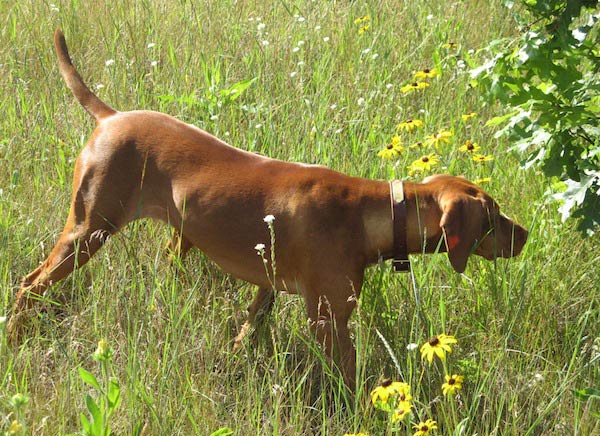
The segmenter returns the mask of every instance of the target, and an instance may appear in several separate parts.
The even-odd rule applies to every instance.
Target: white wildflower
[[[266,215],[263,220],[265,222],[268,224],[272,224],[274,222],[275,218],[272,214],[268,214],[270,215]]]

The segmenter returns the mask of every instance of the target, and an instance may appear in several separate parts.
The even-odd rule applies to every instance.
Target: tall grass
[[[311,339],[301,298],[279,294],[269,324],[235,356],[229,350],[254,291],[251,286],[227,276],[197,251],[173,269],[168,266],[162,248],[170,233],[163,225],[148,221],[136,222],[114,237],[87,266],[52,287],[44,304],[24,346],[17,350],[6,347],[4,323],[0,323],[0,432],[18,418],[25,434],[62,434],[77,431],[89,387],[80,380],[78,368],[99,373],[92,354],[101,338],[114,349],[113,368],[122,390],[122,403],[111,418],[111,428],[119,435],[144,427],[146,434],[208,434],[225,425],[239,434],[341,434],[348,432],[386,433],[386,419],[370,406],[368,393],[385,376],[412,384],[419,417],[437,419],[441,434],[562,434],[600,432],[598,399],[577,404],[572,388],[599,388],[600,340],[598,238],[582,239],[543,198],[550,183],[533,168],[520,169],[520,156],[483,124],[498,108],[481,106],[462,63],[481,58],[475,51],[491,39],[510,35],[515,24],[497,2],[464,1],[456,2],[193,2],[143,1],[101,5],[75,1],[1,3],[0,100],[0,315],[8,314],[19,280],[47,255],[62,228],[68,209],[73,162],[94,125],[66,88],[59,75],[51,42],[55,27],[62,27],[80,73],[102,98],[119,110],[142,108],[167,112],[213,133],[236,146],[285,160],[324,164],[345,173],[372,178],[412,178],[407,167],[422,151],[408,148],[396,161],[383,161],[376,155],[397,133],[398,122],[418,116],[427,126],[404,141],[445,128],[453,130],[452,142],[438,150],[440,164],[434,171],[490,179],[484,186],[509,214],[532,231],[521,257],[490,262],[473,257],[464,276],[453,273],[445,255],[413,257],[413,275],[393,275],[386,264],[369,269],[352,324],[359,358],[359,382],[355,399],[347,398],[338,374]],[[450,399],[441,396],[442,366],[423,364],[417,352],[405,348],[443,331],[460,340],[452,355],[453,370],[466,376],[460,396]],[[404,95],[400,90],[417,70],[436,66],[443,72],[426,91]],[[495,160],[478,165],[456,150],[467,138],[479,144]],[[256,79],[238,98],[226,98],[224,92],[243,80]],[[10,399],[18,392],[30,398],[17,415]],[[360,35],[355,19],[368,15],[371,27]],[[479,112],[468,124],[460,118],[469,111]],[[460,44],[455,51],[441,48],[449,40]]]

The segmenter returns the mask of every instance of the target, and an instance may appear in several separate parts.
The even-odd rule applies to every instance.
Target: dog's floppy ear
[[[474,248],[475,245],[482,236],[482,232],[485,216],[485,208],[480,199],[466,196],[462,196],[448,201],[443,205],[443,214],[440,221],[440,226],[443,232],[450,262],[456,272],[461,273],[465,270],[468,258]]]

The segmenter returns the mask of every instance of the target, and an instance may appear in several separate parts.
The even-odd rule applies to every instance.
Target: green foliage
[[[598,23],[600,16],[597,10],[590,10],[598,2],[586,0],[577,1],[555,0],[546,1],[522,0],[516,18],[523,32],[516,40],[508,38],[491,42],[486,48],[493,58],[473,71],[473,76],[489,98],[500,102],[507,107],[507,114],[490,120],[489,126],[502,125],[498,135],[507,135],[517,149],[528,154],[525,166],[540,165],[547,177],[558,177],[563,182],[561,191],[552,197],[563,202],[560,208],[564,221],[567,217],[581,218],[578,228],[590,235],[600,223],[600,129],[598,125],[600,118],[599,76]],[[515,1],[504,1],[505,5],[512,8]]]
[[[112,360],[112,349],[108,346],[104,340],[101,340],[96,351],[93,356],[95,360],[99,362],[104,380],[104,387],[99,383],[95,375],[83,368],[79,368],[80,379],[98,392],[97,399],[88,394],[84,395],[86,407],[89,417],[84,414],[80,414],[80,419],[82,430],[79,434],[87,436],[109,436],[111,432],[109,424],[109,420],[111,416],[121,403],[121,393],[119,383],[114,379],[109,377],[110,368]]]
[[[595,399],[596,401],[600,401],[600,389],[588,388],[582,389],[572,389],[573,394],[575,399],[579,401],[584,403],[590,400]],[[600,411],[593,412],[592,410],[591,415],[596,417],[596,418],[600,419]]]

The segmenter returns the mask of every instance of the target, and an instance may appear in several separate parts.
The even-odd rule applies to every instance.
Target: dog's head
[[[439,193],[438,202],[441,213],[439,225],[444,236],[449,259],[453,267],[457,272],[462,273],[465,269],[468,257],[472,253],[479,255],[489,260],[499,257],[509,258],[518,255],[522,250],[528,236],[527,230],[501,213],[497,202],[478,186],[461,177],[440,175],[428,178],[425,182],[441,185],[435,190]]]

